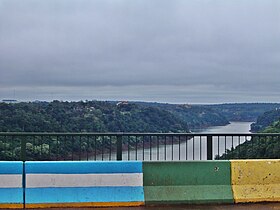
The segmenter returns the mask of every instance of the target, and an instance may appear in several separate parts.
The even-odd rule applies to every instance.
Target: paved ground
[[[52,208],[48,210],[161,210],[159,209],[166,210],[224,210],[222,209],[229,210],[280,210],[280,203],[260,203],[256,204],[245,204],[225,205],[193,205],[165,206],[159,206],[139,207],[128,207],[108,208]],[[39,209],[37,210],[41,210],[43,209]]]

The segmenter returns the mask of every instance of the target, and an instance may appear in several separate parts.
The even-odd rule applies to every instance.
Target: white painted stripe
[[[22,175],[20,174],[1,174],[0,177],[0,188],[22,188]]]
[[[87,187],[110,186],[143,186],[143,173],[115,173],[113,174],[26,174],[26,186],[27,188],[62,187]]]

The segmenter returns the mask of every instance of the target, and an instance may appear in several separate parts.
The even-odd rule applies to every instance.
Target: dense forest
[[[269,126],[274,122],[280,120],[280,109],[278,108],[275,109],[270,111],[268,111],[266,112],[257,118],[256,122],[251,125],[251,131],[253,132],[257,132],[264,129]]]
[[[179,104],[172,104],[156,103],[152,103],[138,102],[137,104],[141,106],[142,107],[152,107],[161,109],[166,110],[171,113],[175,116],[179,117],[182,120],[187,123],[189,128],[191,129],[195,128],[203,128],[211,126],[220,126],[229,124],[229,120],[218,111],[206,106],[201,105]]]
[[[247,121],[256,120],[258,116],[269,110],[274,110],[280,106],[280,104],[229,104],[207,105],[172,104],[139,102],[91,101],[70,102],[55,101],[51,102],[29,102],[13,103],[0,103],[0,132],[24,132],[118,132],[187,132],[191,129],[202,128],[212,126],[226,125],[231,121]],[[253,128],[260,126],[263,122],[262,118],[259,118],[256,124]],[[280,113],[279,109],[276,114],[272,111],[273,117]],[[264,127],[269,124],[263,124]]]
[[[252,122],[257,120],[257,118],[265,112],[279,108],[280,108],[280,103],[230,103],[224,104],[202,105],[196,105],[184,104],[180,105],[172,104],[156,103],[138,102],[136,103],[144,106],[157,107],[166,109],[173,113],[175,113],[181,116],[189,123],[190,127],[200,125],[206,124],[206,125],[226,125],[226,122],[231,121],[237,121]],[[198,114],[201,118],[197,118]]]
[[[154,107],[141,107],[132,103],[113,103],[97,101],[77,102],[68,102],[52,101],[54,102],[20,103],[0,103],[0,132],[7,132],[78,132],[168,132],[189,132],[187,123],[178,117],[168,111]],[[25,138],[26,142],[26,154],[27,160],[41,160],[78,159],[85,158],[85,154],[98,155],[103,151],[116,150],[116,138],[110,138],[107,136],[88,137],[74,136],[38,136],[29,136]],[[21,142],[24,137],[14,136],[16,137],[7,137],[1,134],[0,139],[0,160],[19,160],[21,157]],[[135,138],[130,140],[135,142]]]
[[[275,136],[268,136],[264,137],[260,136],[255,136],[249,141],[247,141],[242,144],[238,145],[235,149],[229,150],[228,150],[226,154],[225,154],[220,157],[216,157],[219,159],[250,159],[265,158],[269,159],[280,158],[280,141],[279,137]],[[260,133],[280,133],[280,120],[274,122],[269,126],[263,130],[260,131]]]
[[[181,119],[169,112],[155,107],[140,107],[135,104],[113,104],[106,102],[97,101],[79,102],[64,102],[54,101],[50,103],[45,102],[41,103],[20,103],[12,104],[0,103],[0,131],[3,132],[84,132],[187,132],[188,130],[187,123]]]
[[[230,104],[208,105],[171,104],[136,102],[90,101],[69,102],[57,101],[51,102],[32,102],[10,103],[0,103],[0,132],[101,132],[190,132],[191,129],[219,125],[226,125],[231,120],[249,121],[255,119],[260,115],[255,126],[262,128],[274,120],[279,116],[278,104]],[[107,137],[99,137],[94,139],[74,137],[70,138],[66,137],[49,136],[43,137],[38,136],[31,138],[26,138],[26,154],[29,160],[44,160],[56,158],[56,159],[77,157],[81,158],[85,152],[88,154],[99,154],[104,149],[111,149],[111,144],[116,145],[116,139],[111,139]],[[227,156],[219,158],[252,158],[263,157],[272,158],[279,157],[279,139],[272,137],[266,139],[262,138],[254,138],[231,151],[227,151]],[[6,138],[4,134],[0,138],[0,160],[7,160],[20,159],[21,145],[19,137]],[[280,121],[273,124],[261,132],[280,132]],[[129,140],[135,143],[138,139],[134,138]],[[253,143],[258,146],[249,147]],[[275,111],[267,111],[272,108]]]
[[[251,122],[256,121],[257,118],[265,112],[279,108],[280,108],[280,104],[278,103],[233,103],[231,104],[225,104],[205,105],[208,107],[218,112],[224,116],[227,120],[232,121],[244,121]]]
[[[207,107],[186,105],[171,105],[158,104],[158,106],[153,106],[149,103],[145,104],[138,104],[127,102],[106,102],[102,101],[70,102],[52,101],[54,102],[36,102],[10,104],[6,103],[0,103],[0,132],[10,132],[26,132],[188,132],[190,128],[198,128],[219,125],[225,125],[229,123],[227,119],[219,113]]]

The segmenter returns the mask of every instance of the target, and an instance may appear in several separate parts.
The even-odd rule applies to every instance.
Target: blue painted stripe
[[[0,204],[2,203],[6,204],[9,203],[14,204],[19,203],[23,203],[23,189],[21,188],[0,188]]]
[[[23,162],[19,161],[0,161],[0,174],[22,174],[23,172]]]
[[[43,161],[29,161],[25,163],[25,169],[26,173],[39,173],[41,174],[46,173],[51,174],[49,173],[64,174],[76,174],[97,173],[142,173],[142,162],[140,161],[83,161],[61,161],[55,162],[47,161],[41,162]]]
[[[139,201],[144,202],[144,192],[143,187],[96,187],[92,188],[26,188],[26,204],[45,203],[51,203],[88,202],[135,202]]]

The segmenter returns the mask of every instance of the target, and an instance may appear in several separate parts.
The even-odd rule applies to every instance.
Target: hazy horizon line
[[[3,103],[11,101],[12,102],[13,101],[19,103],[25,103],[32,102],[30,103],[39,102],[45,102],[49,103],[57,101],[62,102],[89,102],[93,101],[104,102],[121,102],[140,103],[151,103],[164,104],[183,105],[212,105],[231,104],[279,104],[280,106],[280,102],[262,102],[258,101],[252,102],[233,102],[235,101],[229,102],[220,102],[216,103],[206,102],[202,103],[184,102],[176,102],[178,103],[172,102],[153,101],[145,100],[133,100],[113,99],[91,99],[71,100],[53,99],[37,100],[39,99],[27,100],[20,100],[13,98],[2,98],[0,102]]]

